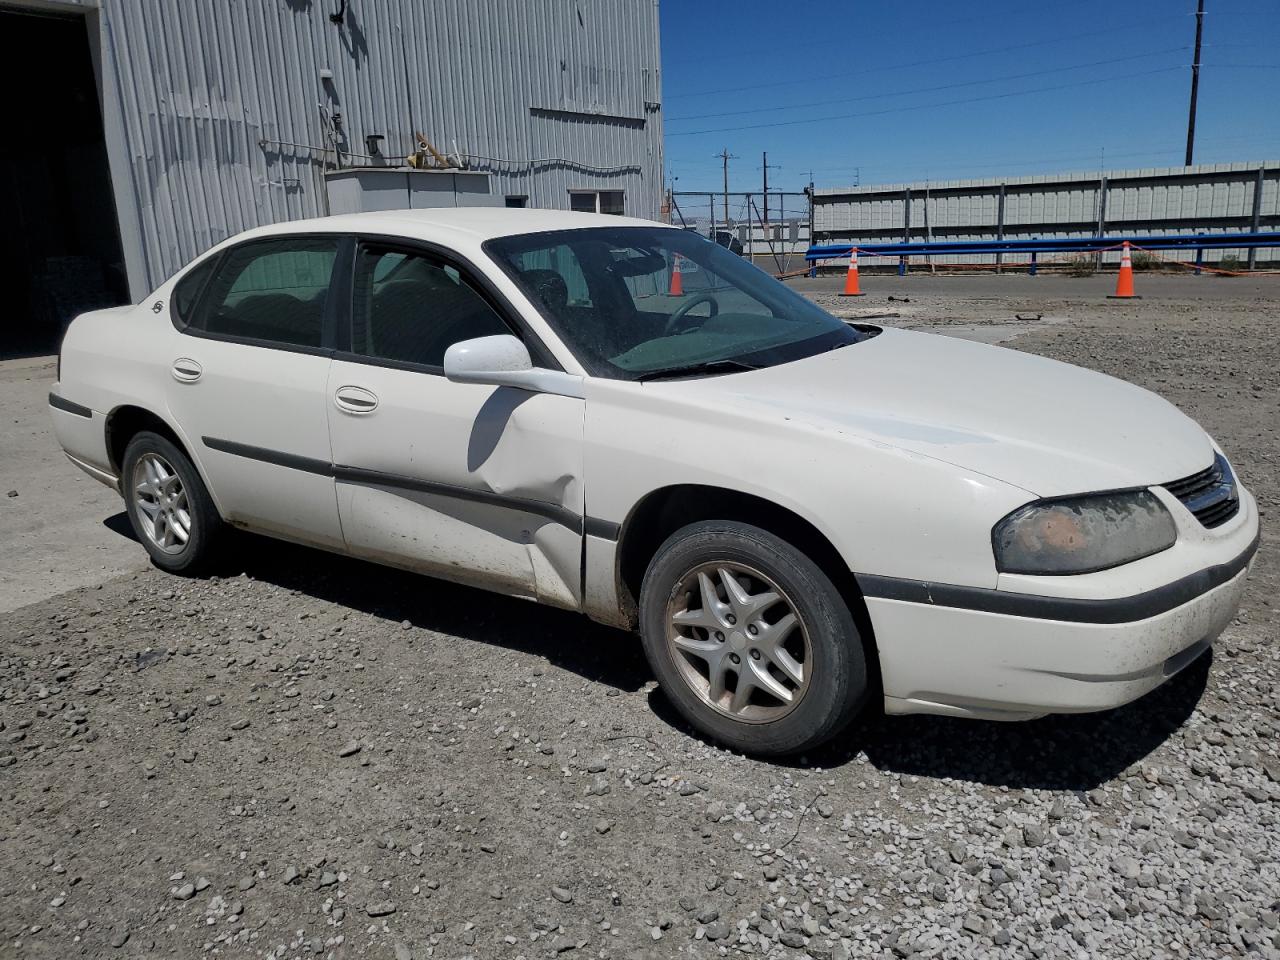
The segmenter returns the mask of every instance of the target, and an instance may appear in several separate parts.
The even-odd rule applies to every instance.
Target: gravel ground
[[[149,569],[21,608],[0,624],[0,957],[144,956],[521,957],[1280,957],[1280,735],[1276,548],[1264,541],[1243,609],[1213,652],[1143,700],[1109,713],[1003,725],[933,718],[867,719],[831,748],[788,765],[730,755],[689,735],[654,689],[636,642],[578,617],[283,545],[251,541],[224,577],[187,582]],[[1280,503],[1280,362],[1278,301],[1097,303],[996,300],[960,303],[913,295],[910,304],[859,301],[855,312],[899,309],[903,325],[966,328],[1008,325],[1011,346],[1088,365],[1159,390],[1213,431],[1259,499],[1266,521]]]

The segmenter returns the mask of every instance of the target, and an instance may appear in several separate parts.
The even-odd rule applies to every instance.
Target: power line
[[[903,182],[897,171],[946,169],[952,171],[978,170],[995,168],[1008,169],[1032,167],[1057,167],[1060,172],[1076,161],[1088,161],[1096,158],[1096,152],[1081,154],[1062,154],[1050,156],[1011,158],[998,154],[987,154],[970,158],[946,157],[911,163],[886,162],[869,166],[865,163],[857,165],[850,164],[819,166],[812,168],[818,172],[832,172],[826,179],[835,180],[842,171],[861,170],[864,174],[868,169],[889,171],[882,183]],[[1198,140],[1198,145],[1212,155],[1229,149],[1237,154],[1241,148],[1252,149],[1257,148],[1258,156],[1280,154],[1280,138],[1254,135],[1238,136],[1211,136],[1206,140]],[[1177,164],[1175,158],[1184,145],[1180,142],[1162,143],[1159,150],[1123,152],[1108,151],[1108,157],[1113,159],[1168,158],[1170,167]],[[947,173],[948,179],[959,179],[963,173]],[[689,188],[692,193],[708,193],[714,191]],[[697,162],[685,161],[692,166]]]
[[[997,168],[1006,169],[1015,168],[1053,166],[1059,167],[1078,162],[1095,161],[1091,169],[1097,166],[1098,152],[1084,154],[1062,155],[1051,158],[1025,158],[976,163],[972,162],[951,163],[949,168],[971,170]],[[1152,151],[1118,152],[1108,152],[1109,159],[1129,159],[1174,156],[1180,144],[1171,144],[1163,149]],[[926,163],[906,164],[893,164],[888,167],[894,170],[934,170],[948,164],[932,160]],[[957,179],[955,176],[946,179]]]
[[[703,64],[727,60],[739,61],[753,56],[779,53],[780,44],[788,42],[798,42],[803,44],[806,53],[814,49],[835,46],[848,47],[850,41],[846,38],[814,42],[812,30],[808,28],[805,32],[778,37],[769,45],[710,55],[701,52],[684,56],[664,58],[664,65],[691,63]],[[980,18],[970,14],[945,20],[936,20],[930,17],[929,23],[931,28],[963,23],[971,23]],[[1025,0],[1009,0],[1008,6],[1020,8],[1025,7]],[[1150,19],[1140,21],[1144,25],[1149,25]],[[987,2],[988,8],[994,4]],[[689,96],[698,94],[683,94]]]
[[[1070,162],[1093,159],[1097,154],[1093,153],[1012,158],[1003,153],[987,154],[966,157],[946,156],[918,162],[886,162],[871,165],[871,169],[973,169],[1016,166],[1059,165]],[[1197,137],[1197,144],[1218,151],[1230,148],[1236,151],[1258,149],[1258,155],[1280,155],[1280,135],[1255,134],[1246,135]],[[1159,144],[1159,149],[1128,152],[1107,152],[1110,158],[1159,157],[1173,157],[1185,145],[1180,141]],[[822,173],[869,169],[865,160],[860,164],[815,165],[813,169]]]
[[[878,110],[793,120],[686,131],[666,132],[665,137],[676,137],[793,126],[867,117],[1004,99],[1131,79],[1165,73],[1182,69],[1180,65],[1107,77],[1017,91],[924,104],[897,106]]]
[[[1057,156],[1041,159],[1022,159],[979,163],[931,160],[927,163],[902,164],[894,163],[860,167],[864,174],[869,170],[885,170],[884,179],[873,185],[891,185],[909,181],[913,182],[925,179],[925,176],[902,177],[898,171],[911,170],[934,170],[946,168],[952,171],[946,179],[978,179],[967,175],[966,171],[997,169],[1005,171],[1017,169],[1040,168],[1051,173],[1074,173],[1094,169],[1096,163],[1091,167],[1079,166],[1073,170],[1070,165],[1082,161],[1096,160],[1097,153]],[[1164,150],[1115,153],[1108,152],[1108,159],[1167,158],[1167,166],[1177,166],[1177,156],[1183,145],[1179,143],[1171,143]],[[1207,146],[1210,157],[1224,148],[1218,145],[1228,141],[1212,140],[1197,146]],[[831,185],[838,187],[848,185],[836,176],[827,178]],[[1266,145],[1260,152],[1279,146],[1272,141],[1265,141]],[[691,187],[689,193],[704,194],[712,192]],[[853,169],[853,167],[837,168],[814,167],[817,172],[826,169]],[[1212,158],[1201,162],[1218,162]]]
[[[785,86],[808,85],[816,81],[838,79],[882,73],[890,70],[920,67],[1033,48],[1041,46],[1104,35],[1110,35],[1129,26],[1150,28],[1152,22],[1148,19],[1114,24],[1103,30],[1097,30],[1011,45],[945,56],[823,75],[811,76],[798,79],[778,81],[708,90],[692,91],[665,95],[667,101],[696,96],[703,96]]]
[[[1002,153],[988,153],[971,156],[951,156],[933,157],[927,161],[901,163],[888,161],[872,165],[872,169],[916,169],[937,167],[954,168],[973,168],[1012,165],[1057,164],[1079,160],[1091,160],[1097,156],[1097,151],[1086,153],[1060,154],[1016,157],[1009,157]],[[1280,151],[1280,136],[1251,134],[1238,136],[1211,136],[1202,142],[1215,149],[1222,149],[1226,147]],[[1173,155],[1184,145],[1180,142],[1161,142],[1158,149],[1128,152],[1108,152],[1108,157],[1119,158]],[[812,170],[820,173],[861,170],[868,170],[868,164],[865,160],[860,163],[826,164],[813,165]],[[683,161],[686,167],[699,165],[696,160]]]
[[[877,92],[855,97],[846,97],[719,113],[666,118],[666,122],[673,122],[747,115],[842,103],[854,102],[926,92],[933,92],[1046,75],[1130,61],[1188,50],[1188,46],[1184,45],[1145,53],[1042,70],[918,88]]]
[[[950,170],[945,179],[993,179],[1008,171],[1029,168],[1031,173],[1042,171],[1047,173],[1069,175],[1083,175],[1098,169],[1098,153],[1034,159],[1001,161],[981,163],[950,163],[934,161],[914,164],[887,164],[861,168],[885,171],[883,179],[878,179],[877,186],[927,179],[925,174],[908,177],[901,176],[901,172],[918,170],[935,171],[942,166]],[[1130,161],[1148,159],[1165,160],[1164,166],[1177,167],[1182,143],[1173,143],[1158,151],[1106,152],[1107,161],[1122,159]],[[976,178],[967,171],[998,169],[1003,173]],[[1208,151],[1212,155],[1224,149],[1213,144]],[[1108,169],[1122,168],[1124,164],[1109,163]],[[1219,161],[1201,159],[1202,163]],[[833,186],[843,186],[837,179]],[[1236,161],[1239,157],[1233,156],[1232,161]],[[1205,145],[1198,142],[1198,148]]]

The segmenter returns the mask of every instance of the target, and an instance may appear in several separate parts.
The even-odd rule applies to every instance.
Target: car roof
[[[250,230],[234,239],[239,240],[283,234],[326,232],[355,232],[388,235],[432,241],[466,240],[475,243],[499,237],[560,230],[618,226],[665,227],[670,225],[635,218],[554,210],[495,207],[463,207],[389,210],[283,222]]]

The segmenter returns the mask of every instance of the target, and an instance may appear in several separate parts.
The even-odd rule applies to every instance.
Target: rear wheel
[[[128,516],[136,535],[157,566],[174,573],[196,573],[206,568],[213,558],[223,525],[206,487],[186,454],[167,438],[154,432],[144,431],[134,436],[126,447],[122,467],[122,483]]]
[[[838,733],[863,706],[868,692],[862,641],[843,597],[825,574],[802,552],[765,530],[738,522],[710,521],[689,525],[676,532],[657,550],[643,581],[640,602],[641,631],[648,660],[670,700],[691,724],[728,747],[760,755],[780,755],[810,749]]]

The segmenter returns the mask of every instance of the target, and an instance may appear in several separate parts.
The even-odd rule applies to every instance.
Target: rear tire
[[[224,525],[206,487],[188,456],[169,439],[155,432],[141,431],[131,439],[124,453],[121,478],[127,513],[135,534],[158,567],[175,574],[192,575],[208,570],[224,532]]]
[[[643,579],[640,601],[640,627],[647,658],[664,692],[682,716],[697,729],[731,749],[762,756],[794,754],[817,746],[841,732],[865,704],[869,690],[863,643],[843,595],[815,563],[793,546],[765,530],[740,522],[704,521],[679,529],[658,549]]]

